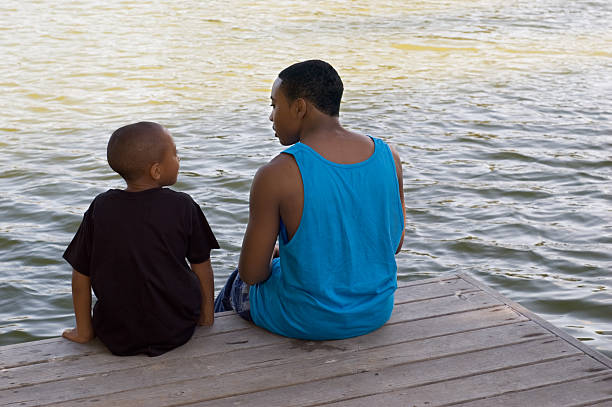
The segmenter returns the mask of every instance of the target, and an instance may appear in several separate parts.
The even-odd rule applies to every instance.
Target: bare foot
[[[63,332],[62,335],[65,338],[71,341],[79,343],[86,343],[93,339],[96,336],[92,333],[88,334],[79,334],[76,327],[71,329],[68,329]]]

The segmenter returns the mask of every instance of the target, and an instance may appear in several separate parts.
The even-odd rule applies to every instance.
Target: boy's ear
[[[151,165],[150,170],[150,175],[152,179],[156,180],[156,181],[160,179],[161,175],[161,170],[160,165],[159,163],[155,163]]]
[[[299,119],[302,119],[306,114],[308,106],[304,98],[297,98],[294,102],[294,111],[296,115]]]

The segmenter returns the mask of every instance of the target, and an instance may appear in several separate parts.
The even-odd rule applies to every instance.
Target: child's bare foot
[[[62,336],[65,338],[74,342],[81,343],[86,343],[93,339],[96,336],[92,333],[84,334],[80,334],[77,330],[77,328],[71,328],[73,329],[68,329],[63,332]]]

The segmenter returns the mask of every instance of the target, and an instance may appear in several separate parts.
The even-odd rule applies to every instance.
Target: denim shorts
[[[238,271],[237,267],[229,277],[225,285],[219,293],[215,301],[215,313],[218,312],[229,311],[233,310],[245,320],[252,321],[250,311],[249,294],[250,286],[241,280]]]

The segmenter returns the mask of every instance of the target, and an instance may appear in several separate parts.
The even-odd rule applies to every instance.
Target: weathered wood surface
[[[188,344],[159,357],[114,357],[98,341],[85,345],[74,344],[60,338],[0,347],[0,405],[13,406],[61,405],[66,406],[320,406],[438,406],[457,405],[469,407],[500,406],[612,406],[612,361],[591,349],[514,303],[465,275],[403,283],[396,293],[396,305],[390,321],[382,328],[368,335],[344,340],[319,342],[294,340],[271,334],[244,321],[232,313],[218,314],[213,328],[199,328]]]

